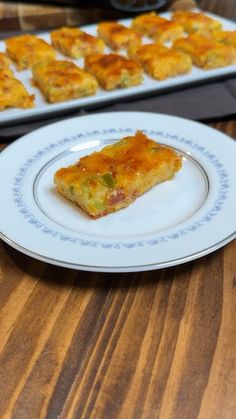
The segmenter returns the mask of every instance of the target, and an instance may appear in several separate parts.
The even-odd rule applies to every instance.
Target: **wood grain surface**
[[[235,314],[235,269],[236,247],[235,242],[213,254],[195,262],[178,267],[155,272],[117,275],[85,273],[50,266],[22,255],[5,245],[1,246],[0,373],[1,390],[0,401],[0,417],[5,418],[151,418],[228,418],[235,418],[236,407],[235,392],[235,359],[236,337]]]
[[[203,258],[177,267],[149,272],[124,274],[102,274],[76,271],[52,266],[25,256],[2,242],[0,248],[0,418],[7,419],[70,419],[236,419],[236,409],[236,244],[235,240],[223,248]],[[202,6],[230,17],[235,13],[233,0],[222,1],[198,1]],[[236,118],[227,119],[208,124],[236,139]]]

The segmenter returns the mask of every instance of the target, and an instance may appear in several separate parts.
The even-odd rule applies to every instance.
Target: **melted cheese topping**
[[[71,62],[61,60],[63,61],[52,61],[38,64],[33,67],[33,76],[34,82],[38,85],[49,102],[57,102],[94,94],[96,93],[97,85],[96,79],[91,75]]]
[[[105,45],[103,40],[86,33],[82,31],[78,28],[69,28],[65,27],[52,32],[51,35],[52,43],[54,47],[59,49],[63,53],[72,57],[77,58],[88,55],[89,54],[102,53],[104,49]]]
[[[102,22],[98,24],[98,33],[101,38],[105,41],[105,43],[113,49],[128,48],[131,44],[140,45],[141,41],[141,36],[136,31],[126,27],[123,25],[116,22]]]
[[[142,82],[142,75],[143,71],[140,65],[132,60],[126,58],[126,57],[115,54],[108,54],[106,55],[99,54],[95,55],[90,55],[85,58],[85,68],[95,76],[103,87],[109,90],[118,87],[127,87],[139,84]]]
[[[220,30],[222,26],[222,24],[216,20],[213,19],[201,13],[199,13],[188,11],[178,11],[173,14],[172,18],[173,20],[178,22],[183,26],[185,31],[191,33],[208,34],[215,30]]]
[[[34,106],[34,95],[29,95],[22,83],[18,80],[14,78],[12,72],[9,70],[4,70],[0,74],[0,110],[2,110],[9,107],[30,108]]]
[[[236,48],[236,31],[216,31],[212,33],[212,37],[217,41],[226,45],[230,45],[235,48]]]
[[[132,58],[136,60],[144,67],[145,71],[153,77],[159,80],[163,80],[169,77],[175,76],[179,74],[184,74],[190,72],[192,68],[192,63],[191,59],[188,55],[181,52],[170,49],[159,44],[146,44],[137,49],[130,52]]]
[[[152,38],[157,42],[164,42],[171,41],[175,39],[183,36],[184,32],[184,29],[178,22],[168,21],[167,22],[161,23],[152,34]]]
[[[116,179],[118,187],[122,187],[123,184],[132,181],[135,177],[140,176],[153,169],[168,164],[168,162],[174,159],[175,160],[176,170],[179,170],[181,166],[181,159],[174,150],[168,147],[157,144],[155,141],[151,140],[139,131],[135,136],[127,137],[115,144],[104,148],[99,152],[95,152],[88,156],[81,158],[77,164],[60,170],[60,175],[66,175],[68,181],[86,179],[94,176],[94,183],[98,182],[96,177],[109,173]]]
[[[224,45],[214,40],[200,35],[195,34],[185,38],[178,39],[174,42],[173,47],[175,49],[190,54],[195,64],[206,69],[211,68],[215,68],[232,64],[236,62],[236,53],[233,47],[226,45]]]
[[[108,74],[121,74],[122,70],[126,70],[131,72],[136,71],[140,71],[140,67],[132,60],[125,58],[127,57],[120,56],[115,54],[101,55],[97,54],[99,55],[89,56],[86,61],[86,67],[91,66],[90,67],[94,72],[98,71],[103,73],[105,78]]]
[[[150,36],[152,37],[158,27],[163,23],[168,22],[167,19],[161,17],[157,15],[156,15],[155,11],[150,13],[140,15],[133,19],[132,23],[132,27],[143,35]]]
[[[7,49],[7,53],[12,60],[15,61],[19,69],[24,69],[30,67],[34,64],[40,61],[49,60],[55,59],[55,52],[51,46],[45,41],[33,35],[25,34],[27,35],[23,35],[10,38],[5,41]]]

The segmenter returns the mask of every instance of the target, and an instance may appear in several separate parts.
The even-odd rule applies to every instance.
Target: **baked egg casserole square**
[[[129,52],[131,58],[132,58],[142,65],[144,69],[149,75],[158,80],[162,80],[179,75],[189,73],[192,68],[192,61],[189,55],[185,54],[182,52],[176,51],[159,44],[146,44],[136,49],[131,49]]]
[[[104,41],[99,38],[86,33],[82,31],[78,28],[70,27],[64,27],[57,30],[51,32],[50,34],[53,47],[57,49],[62,53],[67,56],[77,59],[85,56],[91,54],[103,53],[105,46]]]
[[[34,95],[30,95],[27,91],[22,83],[14,77],[12,72],[8,69],[0,70],[0,109],[1,111],[7,108],[30,108],[34,107]]]
[[[183,52],[190,55],[193,61],[196,66],[207,70],[222,67],[236,63],[236,52],[234,48],[229,45],[224,45],[212,39],[199,35],[195,35],[190,35],[186,38],[180,38],[173,42],[173,47],[175,50]]]
[[[141,45],[141,36],[138,32],[119,23],[115,22],[100,22],[97,27],[98,35],[103,39],[107,46],[114,50],[125,49],[129,48],[132,45]]]
[[[35,35],[27,34],[9,38],[5,40],[6,47],[6,51],[8,55],[16,65],[18,70],[22,70],[26,69],[30,67],[38,62],[43,61],[54,60],[56,56],[54,49],[47,42],[42,39],[36,37]]]
[[[48,102],[51,103],[60,102],[92,95],[96,94],[97,84],[96,79],[91,75],[71,62],[62,60],[58,61],[42,62],[35,65],[32,70],[34,84],[39,87]]]
[[[152,38],[154,42],[164,43],[166,42],[170,42],[178,38],[183,37],[184,33],[184,29],[183,28],[178,22],[170,21],[166,21],[157,26],[155,30],[152,35]]]
[[[96,55],[92,55],[85,57],[85,69],[89,72],[95,76],[98,82],[104,89],[108,90],[112,90],[116,88],[126,88],[137,85],[141,84],[143,77],[143,72],[142,68],[139,64],[132,60],[120,55],[116,54],[98,54]]]
[[[54,179],[58,192],[71,201],[75,203],[92,218],[97,218],[124,208],[131,204],[135,199],[159,183],[172,179],[182,166],[182,157],[172,148],[159,144],[155,141],[149,138],[139,130],[135,135],[123,138],[119,142],[105,147],[100,151],[81,158],[77,163],[65,168],[59,169],[55,174]]]
[[[153,37],[157,29],[160,25],[162,23],[168,22],[168,20],[162,17],[161,17],[154,12],[149,12],[151,13],[147,13],[139,15],[132,20],[131,27],[144,36]]]
[[[173,20],[179,23],[183,26],[185,32],[193,34],[209,35],[212,32],[216,30],[221,30],[222,26],[221,22],[218,21],[202,13],[190,11],[177,11],[173,13],[172,20]]]
[[[1,52],[0,53],[0,71],[4,69],[9,69],[10,66],[12,62],[11,61],[5,53]]]

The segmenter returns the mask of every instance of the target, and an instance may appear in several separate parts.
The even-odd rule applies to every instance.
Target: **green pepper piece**
[[[126,73],[122,75],[121,84],[122,87],[126,87],[128,86],[130,82],[130,78],[129,74]]]
[[[105,185],[106,186],[110,188],[113,188],[115,185],[115,180],[113,176],[109,173],[104,173],[106,174],[102,175],[102,178]]]
[[[71,186],[70,186],[69,190],[71,195],[74,195],[75,194],[75,190],[73,185]]]

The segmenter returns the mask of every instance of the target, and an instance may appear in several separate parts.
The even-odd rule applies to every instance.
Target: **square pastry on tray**
[[[18,70],[22,70],[26,69],[30,67],[34,64],[41,61],[46,61],[55,59],[56,54],[52,46],[42,39],[36,37],[35,35],[27,34],[9,38],[5,40],[6,47],[6,51],[8,55],[16,65]]]
[[[173,42],[173,47],[175,50],[183,52],[190,55],[192,59],[194,64],[199,67],[205,69],[212,69],[222,67],[236,63],[236,50],[232,46],[228,45],[224,45],[214,40],[204,36],[194,34],[189,36],[186,38],[180,38]]]
[[[12,62],[11,61],[7,56],[5,53],[1,52],[0,53],[0,70],[5,69],[9,69],[10,66]]]
[[[183,36],[184,32],[183,27],[178,22],[170,21],[159,16],[155,12],[151,12],[146,14],[140,15],[133,19],[131,26],[137,31],[141,34],[152,38],[155,42],[159,42],[163,43],[169,41],[171,41],[179,37]]]
[[[177,11],[172,15],[172,20],[181,24],[187,33],[197,33],[203,35],[208,35],[212,32],[216,30],[221,30],[222,26],[221,22],[210,17],[202,13],[189,11]]]
[[[7,108],[30,108],[34,107],[34,95],[30,95],[27,91],[24,86],[20,81],[16,79],[10,69],[8,68],[0,70],[0,110],[3,110]]]
[[[132,60],[120,55],[116,54],[98,54],[96,55],[92,55],[85,57],[85,69],[94,75],[102,87],[107,90],[112,90],[119,87],[125,88],[138,85],[142,82],[143,76],[143,72],[142,68],[139,64]]]
[[[134,200],[157,184],[173,178],[180,169],[182,165],[182,157],[177,154],[175,150],[167,146],[161,145],[149,138],[139,130],[135,135],[123,138],[119,142],[105,147],[100,151],[81,158],[77,163],[68,167],[59,169],[55,174],[54,181],[59,192],[68,199],[78,204],[87,214],[93,218],[97,218],[125,207],[131,204]]]
[[[98,34],[104,41],[108,46],[114,50],[125,49],[129,48],[132,45],[141,45],[141,35],[136,31],[116,22],[111,22],[100,22],[97,28]]]
[[[157,26],[151,37],[152,38],[154,42],[161,42],[159,43],[169,42],[181,37],[184,35],[184,30],[182,26],[177,22],[171,21],[166,21]]]
[[[213,40],[214,39],[219,42],[226,45],[229,45],[236,49],[236,31],[216,31],[212,33]]]
[[[161,17],[154,12],[150,12],[152,13],[148,13],[139,15],[132,20],[131,27],[144,36],[153,37],[156,31],[159,27],[161,23],[165,23],[169,21],[168,20],[162,17]]]
[[[175,76],[187,73],[191,71],[192,67],[192,61],[189,55],[171,49],[159,44],[145,44],[138,48],[131,48],[129,52],[130,57],[132,58],[142,65],[145,71],[154,78],[158,80],[163,80]]]
[[[59,102],[96,94],[97,84],[96,79],[91,75],[71,62],[62,60],[58,61],[42,62],[35,65],[32,70],[33,76],[33,81],[36,86],[38,86],[44,95],[48,102],[52,103]]]
[[[103,40],[99,38],[86,33],[82,31],[78,28],[72,27],[64,27],[51,32],[50,37],[51,35],[52,45],[62,53],[72,58],[78,59],[87,55],[92,54],[103,53],[105,46]]]

